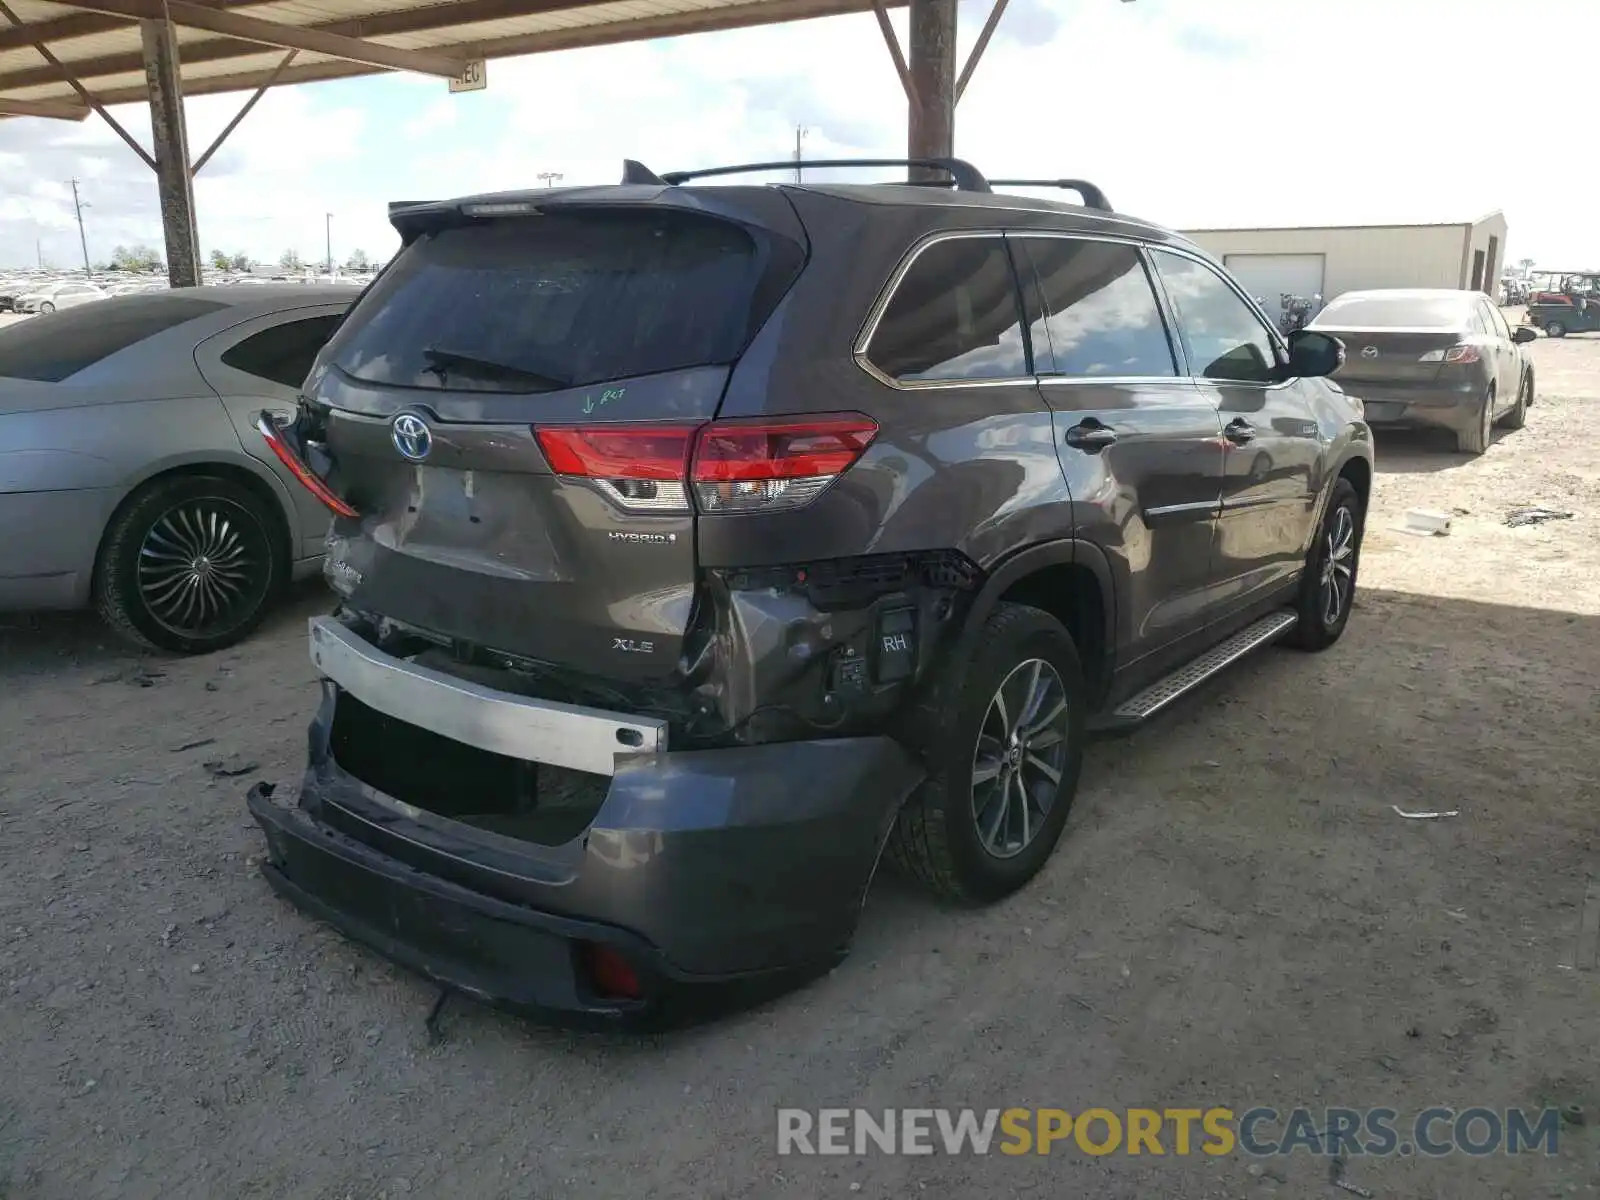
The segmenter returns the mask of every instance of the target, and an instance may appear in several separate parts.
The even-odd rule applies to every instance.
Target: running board
[[[1096,728],[1109,729],[1125,728],[1144,721],[1216,675],[1249,653],[1277,640],[1297,624],[1298,615],[1290,611],[1276,611],[1258,620],[1139,693],[1124,701],[1108,715],[1095,723]]]

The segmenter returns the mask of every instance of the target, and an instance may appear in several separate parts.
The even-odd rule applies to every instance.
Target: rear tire
[[[1458,431],[1456,435],[1456,444],[1458,452],[1474,455],[1480,455],[1486,452],[1492,440],[1492,430],[1495,422],[1493,416],[1496,399],[1495,389],[1491,386],[1483,401],[1473,428],[1465,431]]]
[[[259,624],[283,586],[288,569],[280,515],[250,489],[228,478],[184,475],[158,479],[133,495],[113,518],[104,537],[95,578],[95,600],[102,617],[116,632],[143,646],[183,654],[202,654],[236,644]]]
[[[886,850],[890,863],[946,900],[975,904],[996,900],[1022,887],[1039,872],[1060,838],[1077,788],[1087,710],[1087,691],[1077,650],[1067,630],[1050,614],[1025,605],[1001,602],[987,618],[968,655],[952,658],[909,718],[911,737],[928,764],[928,778],[900,811]]]
[[[1347,625],[1354,602],[1365,513],[1359,496],[1349,479],[1339,478],[1335,483],[1324,517],[1309,555],[1295,608],[1300,619],[1284,643],[1313,653],[1323,650],[1336,643]]]
[[[49,301],[42,301],[38,310],[41,315],[56,312],[56,307],[54,303]]]
[[[1527,410],[1531,402],[1531,394],[1532,386],[1530,377],[1524,375],[1519,387],[1517,401],[1513,408],[1500,418],[1499,425],[1507,430],[1517,430],[1525,427]]]
[[[1556,320],[1552,320],[1547,322],[1544,326],[1544,331],[1547,336],[1553,338],[1560,338],[1566,335],[1567,330],[1563,322]]]

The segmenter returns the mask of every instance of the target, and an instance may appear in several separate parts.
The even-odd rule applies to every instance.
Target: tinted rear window
[[[782,274],[785,287],[799,265],[800,248],[760,247],[744,229],[724,221],[674,213],[637,211],[599,214],[552,214],[450,228],[424,236],[404,250],[353,312],[330,346],[330,361],[355,378],[392,386],[528,393],[733,361],[776,301],[771,275]]]
[[[196,298],[158,295],[117,298],[43,314],[0,328],[0,376],[42,382],[60,382],[134,344],[183,323],[215,311],[227,305]]]
[[[1463,328],[1470,322],[1473,309],[1470,300],[1450,298],[1402,297],[1335,299],[1312,321],[1315,326],[1366,328],[1432,328],[1453,330]]]

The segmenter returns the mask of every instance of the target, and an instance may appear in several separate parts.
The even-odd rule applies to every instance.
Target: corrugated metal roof
[[[649,39],[871,10],[873,0],[446,0],[188,0],[193,9],[248,18],[401,50],[424,51],[463,61]],[[21,25],[0,17],[0,117],[6,100],[82,107],[78,91],[36,48],[40,41],[99,103],[111,104],[142,100],[146,94],[138,14],[160,12],[159,0],[98,0],[88,8],[42,0],[3,0]],[[265,82],[284,60],[285,49],[184,24],[186,8],[176,13],[185,94],[252,90]],[[290,83],[376,73],[387,69],[302,47],[277,81]],[[885,0],[893,8],[908,0]]]

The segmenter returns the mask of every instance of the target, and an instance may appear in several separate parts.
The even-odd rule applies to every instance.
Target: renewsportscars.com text
[[[1434,1107],[1423,1109],[1407,1121],[1393,1108],[1277,1109],[1259,1106],[1237,1113],[1231,1108],[1090,1108],[1074,1112],[1059,1108],[958,1109],[940,1108],[777,1110],[777,1147],[780,1155],[955,1155],[1080,1153],[1088,1155],[1246,1155],[1264,1157],[1299,1153],[1331,1157],[1557,1154],[1560,1123],[1558,1110]]]

